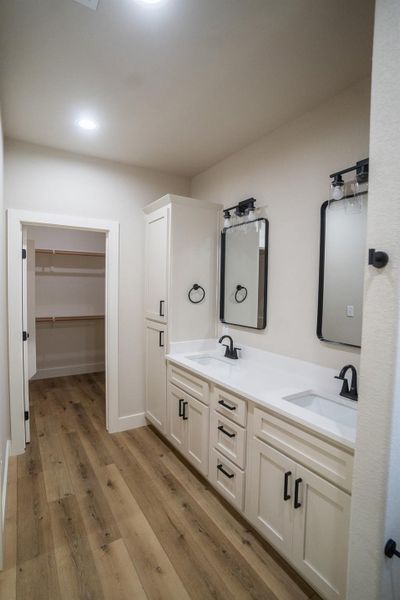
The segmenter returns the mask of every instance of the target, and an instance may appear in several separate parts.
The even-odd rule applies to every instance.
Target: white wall
[[[119,384],[120,396],[119,417],[139,413],[144,410],[144,331],[142,283],[143,279],[144,227],[143,206],[169,192],[187,195],[189,186],[187,179],[144,169],[85,157],[25,143],[7,140],[5,147],[5,202],[7,207],[119,221],[120,225],[120,242],[119,339]]]
[[[3,190],[3,139],[0,114],[0,569],[2,564],[2,554],[3,550],[2,539],[2,534],[4,514],[2,505],[5,491],[3,485],[7,441],[10,439],[10,425],[9,406],[8,383],[8,354],[7,350],[8,346],[6,288],[6,249],[5,220]]]
[[[267,325],[266,331],[256,332],[230,327],[236,342],[256,346],[270,351],[311,361],[325,366],[339,368],[349,361],[358,366],[359,352],[321,342],[316,335],[320,218],[320,206],[328,198],[330,172],[352,165],[368,155],[370,81],[364,80],[318,107],[231,156],[192,180],[191,193],[193,197],[223,203],[226,207],[235,204],[240,200],[253,196],[257,199],[257,205],[264,207],[270,226]]]
[[[33,308],[34,317],[88,315],[103,315],[105,311],[105,261],[104,257],[36,253],[35,300]],[[36,323],[36,336],[31,333],[27,344],[36,343],[37,371],[35,379],[58,376],[95,372],[104,370],[105,356],[105,320],[86,320],[49,323]],[[36,249],[54,249],[105,253],[105,237],[103,233],[45,227],[28,227],[28,239],[33,240]]]
[[[400,341],[399,336],[400,314],[400,176],[399,167],[400,145],[400,34],[400,3],[396,0],[377,0],[373,57],[370,150],[371,164],[370,189],[368,220],[368,246],[388,252],[390,258],[387,267],[381,270],[369,267],[365,278],[364,309],[361,370],[362,376],[360,395],[357,440],[354,471],[351,525],[348,599],[353,600],[398,600],[400,596],[400,562],[398,558],[386,559],[383,553],[385,543],[390,536],[400,545]]]

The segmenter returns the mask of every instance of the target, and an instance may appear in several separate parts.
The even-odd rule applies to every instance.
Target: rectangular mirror
[[[317,329],[317,336],[323,341],[334,342],[351,346],[360,347],[361,343],[364,273],[366,259],[367,193],[356,196],[350,196],[341,200],[326,202],[321,206],[320,266]]]
[[[259,219],[223,229],[221,236],[221,278],[220,301],[220,318],[222,322],[256,329],[264,329],[266,325],[267,281],[268,223],[267,219]]]

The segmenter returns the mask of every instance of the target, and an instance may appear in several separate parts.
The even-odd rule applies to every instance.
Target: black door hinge
[[[23,331],[22,334],[22,338],[23,342],[27,341],[29,337],[29,333],[28,333],[25,331]]]
[[[24,413],[24,417],[25,421],[28,421],[29,419],[29,411],[25,411]]]
[[[26,249],[22,249],[22,259],[26,259],[27,257],[27,253]]]

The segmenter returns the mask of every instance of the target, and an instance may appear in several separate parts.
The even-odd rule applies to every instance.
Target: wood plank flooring
[[[199,599],[317,600],[317,596],[269,546],[233,511],[214,492],[205,480],[196,475],[152,429],[146,427],[110,436],[105,430],[104,401],[104,375],[94,374],[37,381],[31,384],[31,425],[32,439],[25,454],[10,460],[6,528],[6,547],[5,570],[0,573],[0,600],[74,600]]]

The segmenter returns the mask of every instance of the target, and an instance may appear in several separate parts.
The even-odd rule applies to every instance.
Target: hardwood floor
[[[32,440],[25,454],[10,460],[6,528],[6,552],[5,569],[0,575],[0,600],[75,600],[190,599],[225,599],[302,600],[319,598],[212,490],[206,481],[198,476],[149,428],[145,427],[127,432],[110,435],[105,431],[104,404],[104,378],[101,373],[39,381],[31,383],[31,420]]]

